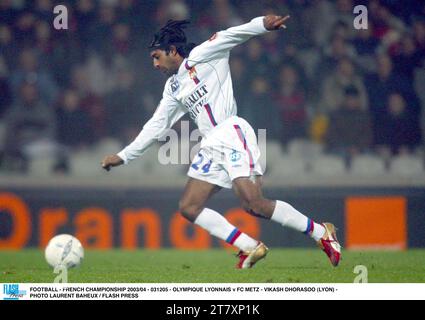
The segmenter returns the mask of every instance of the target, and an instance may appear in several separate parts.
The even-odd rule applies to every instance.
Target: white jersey
[[[242,43],[254,36],[269,32],[264,28],[263,17],[259,17],[246,24],[230,28],[215,34],[207,41],[196,47],[192,50],[188,58],[184,59],[177,73],[168,79],[165,85],[162,99],[153,116],[144,126],[142,130],[135,140],[117,155],[126,163],[142,155],[153,142],[163,137],[166,133],[184,114],[189,113],[190,117],[197,125],[202,135],[206,138],[212,129],[229,118],[237,115],[237,106],[234,98],[229,63],[230,50],[237,45]]]

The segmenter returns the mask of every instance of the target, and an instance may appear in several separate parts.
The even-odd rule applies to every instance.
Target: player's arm
[[[286,28],[286,22],[289,18],[289,16],[285,16],[268,15],[268,16],[255,18],[248,23],[230,28],[216,33],[207,41],[193,49],[188,59],[188,63],[190,67],[196,65],[197,63],[210,61],[219,58],[223,57],[234,47],[245,42],[254,36],[264,34],[270,31],[282,29]]]
[[[141,131],[134,141],[116,155],[110,155],[105,157],[101,163],[103,168],[108,171],[113,167],[125,164],[139,157],[151,146],[154,141],[156,141],[165,135],[168,129],[172,127],[186,112],[184,108],[176,101],[167,90],[168,86],[167,84],[162,99],[154,114],[150,120],[146,123]]]

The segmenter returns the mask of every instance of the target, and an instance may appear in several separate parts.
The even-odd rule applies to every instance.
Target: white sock
[[[287,203],[282,201],[276,200],[276,206],[273,214],[271,220],[275,221],[283,225],[304,233],[308,235],[318,242],[321,239],[325,233],[325,228],[321,225],[316,223],[295,209]]]
[[[207,208],[204,208],[197,218],[194,223],[199,226],[206,230],[212,235],[229,243],[237,247],[243,251],[249,251],[253,249],[258,245],[258,241],[253,239],[244,233],[240,232],[237,228],[228,222],[222,215],[215,211]]]

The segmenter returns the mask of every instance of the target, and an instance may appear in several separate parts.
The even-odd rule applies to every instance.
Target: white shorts
[[[232,181],[237,178],[242,177],[249,177],[263,174],[259,161],[260,155],[260,151],[254,131],[247,121],[234,115],[218,125],[208,133],[208,136],[201,141],[200,151],[194,158],[188,172],[188,176],[203,181],[226,188],[232,188]]]

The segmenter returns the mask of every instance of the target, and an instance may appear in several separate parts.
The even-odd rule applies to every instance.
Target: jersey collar
[[[187,66],[188,60],[186,57],[182,62],[178,70],[177,75],[180,76],[184,74],[188,71]]]

